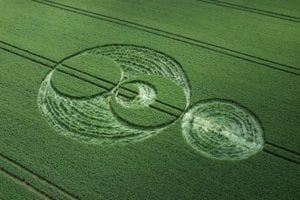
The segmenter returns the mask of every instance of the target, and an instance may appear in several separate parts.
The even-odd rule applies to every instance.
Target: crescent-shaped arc
[[[168,126],[151,130],[145,130],[123,123],[115,117],[110,108],[110,101],[112,97],[110,92],[86,99],[77,99],[71,98],[60,93],[52,86],[51,79],[55,71],[55,69],[46,76],[41,85],[38,96],[38,104],[41,111],[49,123],[55,130],[64,135],[84,142],[96,144],[121,144],[143,140],[159,132],[168,127]],[[139,75],[154,75],[161,76],[170,80],[182,87],[187,99],[187,107],[189,103],[190,91],[188,81],[183,71],[175,61],[166,55],[144,47],[121,45],[108,45],[88,50],[77,55],[92,54],[98,54],[102,56],[107,56],[120,65],[123,72],[121,79],[138,78]],[[148,62],[147,60],[153,59],[154,56],[156,61]],[[138,55],[140,60],[135,60]],[[123,58],[119,55],[123,53]],[[151,57],[147,54],[152,53]]]

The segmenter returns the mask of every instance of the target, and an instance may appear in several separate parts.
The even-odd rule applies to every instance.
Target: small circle
[[[130,90],[136,92],[134,97],[127,98],[129,97],[123,98],[123,96],[121,95],[119,95],[119,89],[116,93],[116,100],[118,103],[119,104],[125,108],[130,108],[134,109],[143,108],[148,106],[154,103],[157,95],[155,88],[150,84],[145,82],[139,81],[134,81],[130,82],[122,84],[122,86],[133,86],[137,89],[137,93],[135,90]]]
[[[262,128],[256,117],[248,110],[232,102],[224,100],[210,100],[203,102],[201,102],[190,108],[184,115],[182,121],[182,125],[183,135],[188,144],[203,155],[210,158],[221,160],[241,160],[249,157],[262,150],[264,142]]]

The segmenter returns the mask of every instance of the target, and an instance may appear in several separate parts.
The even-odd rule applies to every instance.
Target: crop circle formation
[[[203,155],[207,157],[222,160],[238,160],[245,159],[258,152],[263,148],[264,141],[263,136],[263,131],[256,117],[246,109],[232,102],[221,100],[212,100],[198,103],[186,112],[182,120],[182,125],[183,135],[185,139],[192,147]]]
[[[258,152],[263,148],[264,141],[262,128],[256,117],[249,110],[234,103],[224,100],[211,100],[201,101],[193,106],[189,106],[191,93],[189,82],[180,64],[168,55],[146,47],[132,45],[114,44],[95,47],[78,53],[63,60],[51,71],[47,75],[42,82],[38,95],[38,105],[43,115],[51,126],[62,135],[81,141],[94,144],[122,144],[140,141],[155,135],[168,127],[178,119],[164,122],[158,126],[144,126],[135,124],[120,117],[114,107],[114,101],[124,109],[137,109],[146,108],[155,103],[158,94],[152,83],[140,80],[139,77],[150,76],[160,77],[171,82],[181,88],[186,100],[186,105],[182,112],[182,132],[185,139],[191,147],[206,157],[222,160],[238,160],[245,159]],[[68,94],[74,90],[65,89],[61,90],[53,84],[60,68],[65,63],[79,58],[84,60],[90,58],[91,56],[96,68],[101,65],[105,67],[117,66],[119,70],[114,79],[113,85],[103,92],[93,90],[93,95],[77,97]],[[125,99],[119,92],[120,86],[133,85],[138,89],[137,94],[134,98]],[[104,58],[110,62],[101,62]],[[111,72],[110,68],[106,68],[106,71]],[[84,65],[80,60],[79,65]]]
[[[46,77],[43,81],[39,90],[38,99],[38,105],[43,115],[51,126],[59,133],[71,138],[89,143],[98,144],[121,144],[143,140],[159,132],[175,121],[164,122],[162,126],[157,127],[141,128],[135,124],[131,124],[117,116],[113,110],[111,102],[114,98],[123,107],[135,109],[143,107],[147,107],[155,101],[156,95],[154,88],[152,88],[150,83],[139,82],[139,76],[156,76],[161,77],[170,81],[182,88],[185,96],[187,107],[190,96],[190,91],[187,79],[180,65],[173,59],[169,56],[160,52],[145,47],[130,45],[115,44],[111,45],[100,46],[81,52],[66,59],[59,63]],[[99,65],[103,64],[100,60],[104,57],[112,61],[119,67],[121,72],[118,83],[108,91],[104,92],[100,92],[91,96],[77,98],[63,93],[58,88],[54,86],[52,82],[61,66],[65,63],[74,59],[87,57],[92,55],[99,56]],[[138,95],[130,102],[120,99],[118,91],[119,87],[126,84],[129,80],[138,86]]]

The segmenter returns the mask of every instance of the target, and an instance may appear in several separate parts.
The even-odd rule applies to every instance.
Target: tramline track
[[[25,58],[26,59],[39,64],[50,69],[53,69],[59,62],[38,54],[22,48],[16,46],[3,41],[0,41],[1,44],[0,49],[21,57]],[[296,164],[300,165],[300,155],[299,153],[268,141],[266,141],[266,147],[262,150],[265,152],[269,154],[293,163]],[[180,118],[180,115],[172,113],[172,112],[155,107],[151,107],[151,108],[167,114],[176,118]],[[103,82],[110,84],[112,84],[112,81],[97,77],[88,73],[83,72],[86,76],[91,76],[98,79]],[[104,87],[100,84],[89,81],[90,82],[89,83],[93,84],[98,87],[105,89],[109,89],[105,87]],[[88,81],[88,80],[82,78],[72,74],[66,73],[67,75],[72,76],[79,79],[84,81]],[[163,104],[169,108],[174,111],[174,106],[170,105],[170,107],[167,103],[161,102],[157,102]],[[136,92],[132,90],[127,88],[129,92],[136,94]],[[184,111],[179,108],[175,107],[175,109],[176,109],[183,112]],[[129,98],[130,97],[125,94],[121,94],[125,97]],[[275,152],[271,150],[277,149],[281,150],[276,152]],[[292,155],[290,158],[285,156],[286,155]],[[72,66],[65,65],[67,66],[65,67],[70,67],[72,70]],[[77,69],[76,68],[77,72],[81,72],[82,71]],[[273,147],[269,149],[268,149],[267,146]],[[61,72],[65,73],[64,71]]]

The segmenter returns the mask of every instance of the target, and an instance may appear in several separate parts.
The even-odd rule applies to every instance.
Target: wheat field
[[[179,199],[300,199],[300,193],[300,35],[300,2],[296,0],[185,0],[130,0],[126,1],[118,0],[0,0],[0,200],[19,199]]]

